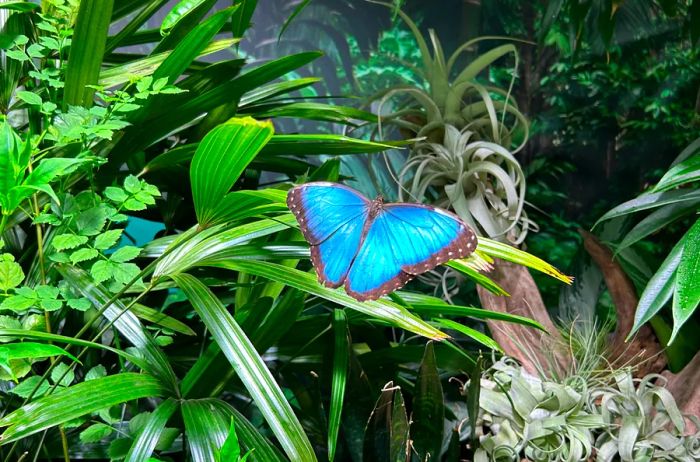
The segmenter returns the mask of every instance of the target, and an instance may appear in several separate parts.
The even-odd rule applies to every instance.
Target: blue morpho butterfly
[[[381,196],[371,202],[357,191],[343,185],[327,182],[313,182],[295,187],[288,192],[287,204],[298,220],[302,233],[311,246],[311,258],[321,283],[328,287],[337,288],[344,284],[347,293],[359,301],[374,300],[401,287],[414,277],[450,260],[466,257],[475,250],[478,242],[474,233],[458,216],[444,210],[426,205],[403,203],[384,203]]]

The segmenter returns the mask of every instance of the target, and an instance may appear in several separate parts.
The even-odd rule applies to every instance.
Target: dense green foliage
[[[539,285],[548,304],[562,315],[591,321],[598,342],[615,323],[615,311],[589,258],[581,255],[577,226],[592,227],[610,244],[641,295],[634,329],[650,321],[662,342],[692,346],[684,352],[669,349],[669,361],[677,371],[697,352],[685,333],[697,323],[700,238],[698,220],[698,120],[694,101],[700,78],[695,26],[678,18],[697,17],[698,2],[649,2],[643,16],[664,35],[622,39],[630,9],[606,17],[603,1],[583,9],[567,1],[544,2],[527,11],[521,2],[497,1],[479,7],[480,33],[510,36],[486,39],[422,30],[435,12],[413,2],[299,1],[267,10],[255,0],[184,0],[180,1],[46,0],[38,4],[20,1],[1,3],[0,74],[0,460],[255,461],[424,461],[524,457],[545,461],[564,444],[563,460],[583,460],[594,451],[605,460],[645,457],[653,445],[682,461],[697,456],[697,437],[685,436],[679,408],[660,383],[634,382],[629,369],[607,368],[604,348],[592,348],[587,366],[563,377],[528,378],[491,337],[484,321],[513,323],[544,331],[538,320],[477,307],[476,290],[508,296],[487,272],[498,258],[540,271]],[[475,254],[423,275],[403,290],[367,303],[319,284],[309,261],[309,249],[284,201],[291,184],[314,180],[353,181],[364,190],[450,207],[481,234]],[[534,254],[570,268],[578,280],[568,289],[570,279]],[[362,103],[336,97],[342,90],[363,97]],[[577,174],[597,181],[575,189]],[[573,359],[587,347],[570,343]],[[508,12],[494,19],[494,5]]]

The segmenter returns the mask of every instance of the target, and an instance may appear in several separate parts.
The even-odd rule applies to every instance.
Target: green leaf
[[[154,81],[167,76],[168,83],[173,84],[177,79],[190,65],[193,61],[212,40],[237,8],[235,6],[220,10],[207,18],[191,30],[178,44],[153,74]]]
[[[442,446],[444,426],[439,424],[444,421],[444,412],[443,393],[438,371],[432,342],[428,342],[425,349],[425,353],[418,372],[413,402],[412,427],[411,426],[414,446],[421,460],[430,459],[439,460]]]
[[[42,100],[40,96],[35,93],[28,91],[17,91],[16,94],[17,97],[28,104],[31,105],[42,106]]]
[[[683,238],[683,248],[680,260],[676,274],[676,279],[675,290],[673,300],[673,332],[669,341],[671,343],[682,326],[694,312],[700,304],[700,219],[698,219]]]
[[[282,26],[278,35],[278,42],[280,41],[282,36],[286,30],[291,24],[295,17],[299,15],[310,2],[312,0],[301,0],[296,6],[292,12],[287,18],[284,22]]]
[[[315,461],[316,457],[308,439],[281,390],[252,344],[227,310],[205,285],[191,275],[181,274],[171,276],[186,295],[215,340],[234,368],[290,459],[294,460]]]
[[[185,16],[192,10],[204,3],[207,0],[181,0],[174,6],[170,10],[162,20],[160,30],[161,35],[165,35]]]
[[[56,356],[65,356],[79,363],[78,359],[63,349],[54,345],[31,342],[21,342],[19,343],[6,343],[0,345],[0,349],[6,356],[8,360],[21,359],[41,359]]]
[[[238,438],[235,428],[235,422],[232,418],[231,421],[229,431],[226,440],[220,450],[219,457],[220,462],[230,461],[239,461],[241,453],[241,449]]]
[[[670,204],[689,201],[694,201],[700,199],[700,191],[679,189],[677,190],[642,194],[636,198],[619,205],[604,214],[596,223],[594,227],[603,221],[633,213]]]
[[[41,376],[32,376],[23,381],[11,390],[12,393],[26,399],[33,395],[35,398],[43,396],[50,390],[51,386],[47,381],[42,381]],[[36,389],[35,393],[32,392]]]
[[[682,252],[684,245],[684,239],[681,239],[674,247],[656,272],[648,282],[641,296],[635,313],[634,324],[627,338],[628,341],[639,329],[643,325],[659,312],[672,297],[675,287],[677,269],[681,259]]]
[[[103,377],[107,375],[106,369],[104,366],[100,364],[92,368],[87,372],[85,376],[84,381],[88,381],[97,379]]]
[[[394,392],[390,426],[390,460],[393,462],[405,462],[406,458],[407,450],[410,444],[409,435],[410,426],[406,411],[404,400],[399,388]]]
[[[122,403],[137,399],[163,396],[167,391],[158,380],[146,374],[122,373],[82,383],[57,391],[50,395],[38,399],[4,416],[0,421],[0,427],[7,427],[1,437],[4,444],[19,440],[85,415]]]
[[[243,37],[245,31],[249,28],[252,17],[257,5],[257,0],[236,0],[236,3],[239,7],[234,13],[231,19],[231,27],[233,36],[238,38]]]
[[[213,462],[217,461],[216,455],[219,449],[224,443],[226,439],[226,431],[230,421],[226,421],[223,415],[212,404],[217,400],[182,400],[181,407],[189,451],[193,462]]]
[[[98,256],[98,251],[94,249],[88,248],[82,248],[70,254],[70,260],[74,265],[81,262],[91,260]]]
[[[498,343],[485,334],[469,327],[448,319],[436,319],[434,320],[446,328],[455,330],[469,337],[487,347],[487,348],[502,352],[502,350]]]
[[[99,260],[93,264],[89,272],[97,283],[101,283],[108,280],[113,277],[114,273],[114,266],[108,261],[103,260]]]
[[[34,306],[38,303],[36,297],[28,297],[19,295],[15,295],[6,298],[0,305],[0,309],[5,310],[9,310],[14,311],[19,313],[28,309]]]
[[[537,270],[549,276],[569,284],[572,282],[572,278],[564,274],[552,265],[537,257],[510,245],[486,238],[479,237],[477,250],[486,254],[493,258],[498,258]]]
[[[141,182],[136,176],[132,175],[128,175],[125,179],[124,184],[124,188],[128,193],[133,194],[137,193],[137,192],[141,191]]]
[[[695,200],[693,200],[670,204],[662,206],[643,219],[628,232],[615,250],[616,255],[624,249],[641,240],[653,233],[665,227],[684,216],[695,212],[700,204],[700,196]]]
[[[110,248],[114,246],[122,236],[123,230],[121,229],[115,229],[113,230],[109,230],[105,232],[98,235],[95,239],[93,247],[99,250],[105,250]]]
[[[159,404],[153,412],[149,414],[145,424],[135,437],[132,445],[125,459],[126,462],[139,462],[144,460],[152,454],[164,432],[166,424],[170,418],[179,407],[179,402],[169,397],[168,399]]]
[[[134,198],[129,198],[123,204],[125,209],[131,211],[139,211],[144,210],[148,207],[144,203]]]
[[[679,163],[672,166],[664,175],[659,182],[654,188],[655,192],[667,191],[687,183],[700,181],[700,152],[696,152],[695,154]]]
[[[63,100],[65,110],[70,105],[92,107],[94,90],[90,85],[97,85],[105,48],[110,23],[114,0],[81,0],[68,60]]]
[[[56,250],[63,250],[72,249],[87,243],[88,237],[84,236],[80,236],[70,233],[60,234],[55,236],[51,242]]]
[[[392,325],[429,338],[441,340],[447,337],[446,335],[410,313],[404,308],[394,303],[384,300],[361,302],[357,301],[339,289],[333,289],[327,288],[320,284],[314,275],[273,263],[260,261],[230,260],[226,262],[217,262],[213,265],[264,277],[269,279],[309,293],[357,311]]]
[[[70,367],[63,363],[59,363],[51,372],[50,378],[53,383],[60,386],[67,387],[71,385],[74,380],[75,376],[73,371]]]
[[[335,340],[334,345],[333,368],[331,388],[330,408],[328,428],[328,446],[329,460],[333,462],[336,451],[338,434],[339,432],[347,378],[349,355],[349,340],[347,326],[347,319],[343,310],[336,309],[334,312],[333,327]]]
[[[214,223],[217,218],[213,213],[219,203],[237,180],[245,168],[267,142],[273,134],[273,125],[269,122],[258,122],[251,118],[232,119],[211,131],[200,143],[193,157],[190,173],[194,203],[198,220],[201,226],[207,226]]]
[[[116,262],[127,262],[139,256],[141,249],[137,247],[133,246],[125,246],[120,248],[110,255],[109,260]]]
[[[22,12],[29,12],[34,10],[40,7],[40,5],[32,2],[14,0],[9,0],[0,4],[0,9],[7,9]]]
[[[18,286],[21,284],[25,276],[21,266],[14,261],[14,257],[10,254],[0,254],[0,290],[5,292]]]
[[[29,339],[51,341],[59,343],[64,343],[79,346],[100,349],[111,352],[141,367],[144,363],[139,358],[124,351],[101,344],[66,336],[38,331],[33,331],[24,329],[6,328],[0,328],[0,340],[10,340],[27,338]],[[21,344],[26,344],[26,341]],[[57,352],[52,355],[57,355]]]
[[[79,438],[82,443],[96,443],[106,438],[111,435],[115,430],[111,427],[103,423],[95,423],[84,430],[79,434]]]
[[[127,200],[129,196],[126,193],[123,188],[110,186],[105,188],[104,193],[107,198],[119,204],[120,204]]]

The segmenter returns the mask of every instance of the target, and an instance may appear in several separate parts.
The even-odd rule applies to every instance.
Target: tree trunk
[[[495,260],[494,271],[488,276],[509,293],[510,297],[497,296],[478,286],[477,290],[484,308],[495,311],[529,317],[539,322],[544,327],[545,332],[533,328],[511,323],[489,320],[488,324],[493,337],[501,346],[506,354],[519,360],[526,371],[534,375],[544,372],[548,375],[560,375],[567,370],[569,363],[567,356],[561,347],[564,343],[545,307],[538,289],[531,275],[525,267],[502,260]]]

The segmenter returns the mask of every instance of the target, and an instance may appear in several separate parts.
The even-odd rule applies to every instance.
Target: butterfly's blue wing
[[[346,279],[346,289],[349,294],[360,300],[375,299],[399,288],[415,276],[452,259],[463,258],[473,252],[477,244],[476,237],[472,230],[456,216],[446,211],[421,204],[386,204],[379,212],[372,222]]]
[[[331,287],[339,287],[343,282],[362,241],[363,229],[369,215],[370,202],[357,192],[349,188],[335,183],[315,182],[298,186],[289,191],[287,202],[290,209],[295,215],[305,238],[311,245],[311,257],[319,278],[324,285]]]

